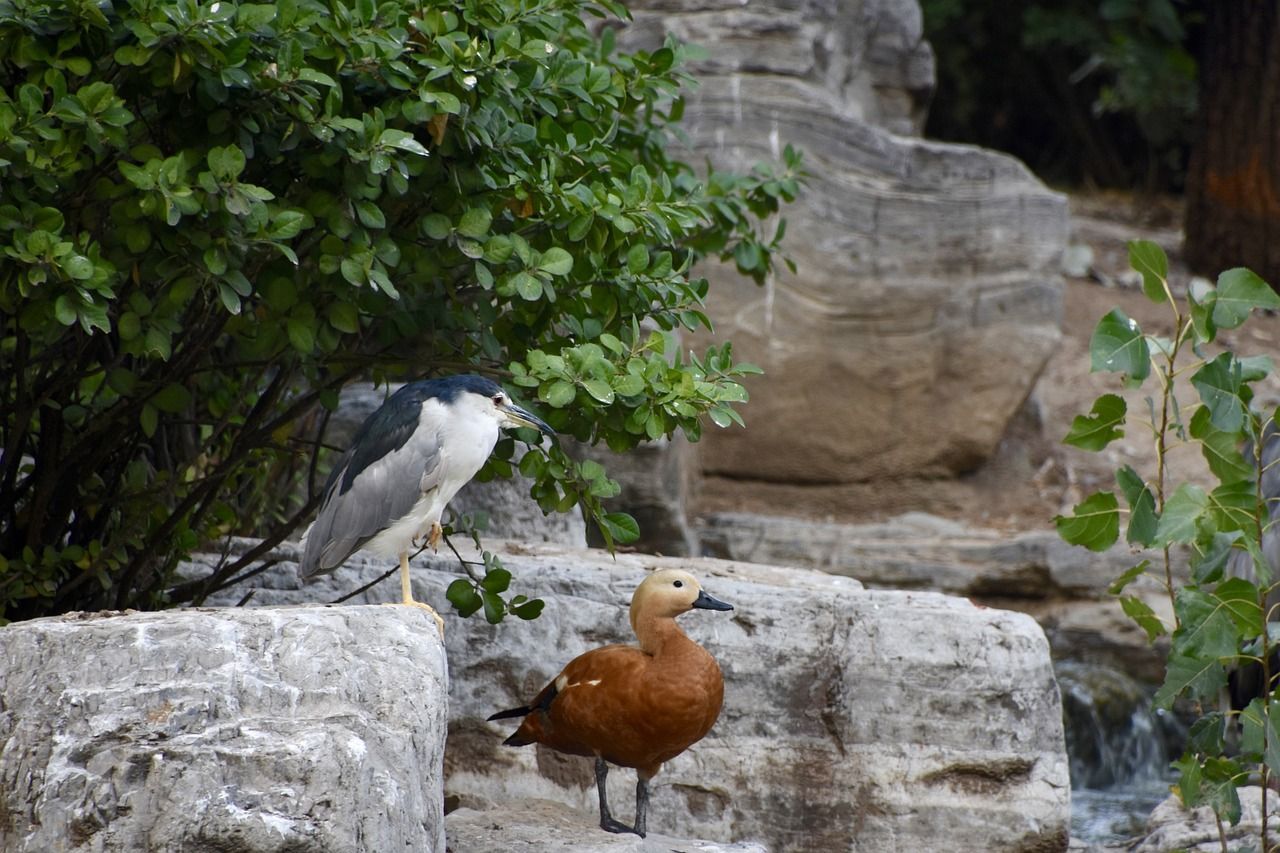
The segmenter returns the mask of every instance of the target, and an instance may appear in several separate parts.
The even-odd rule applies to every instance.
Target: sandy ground
[[[878,520],[911,511],[921,511],[997,529],[1026,530],[1052,526],[1052,518],[1097,489],[1114,489],[1114,469],[1128,463],[1146,478],[1154,477],[1155,457],[1145,399],[1158,393],[1153,378],[1137,391],[1123,391],[1115,374],[1089,374],[1088,344],[1098,320],[1117,306],[1147,331],[1171,336],[1174,318],[1169,304],[1157,305],[1147,300],[1128,264],[1126,240],[1141,238],[1159,242],[1170,256],[1170,281],[1177,292],[1184,291],[1191,276],[1180,258],[1180,205],[1173,199],[1142,200],[1109,194],[1072,196],[1072,245],[1089,246],[1093,259],[1083,277],[1065,277],[1062,341],[1046,365],[1025,406],[1013,418],[994,456],[978,470],[952,481],[908,479],[833,487],[767,486],[708,480],[703,483],[695,505],[697,514],[734,509],[785,514],[855,523]],[[1097,454],[1061,444],[1075,415],[1088,412],[1096,396],[1109,392],[1122,393],[1129,405],[1129,426],[1124,437]],[[1254,316],[1240,328],[1219,336],[1240,355],[1269,355],[1280,364],[1280,316]],[[1172,484],[1187,479],[1209,484],[1210,479],[1194,445],[1170,451]],[[1274,374],[1255,387],[1256,401],[1273,407],[1280,403],[1280,379]],[[1178,393],[1188,420],[1198,393],[1185,382]]]

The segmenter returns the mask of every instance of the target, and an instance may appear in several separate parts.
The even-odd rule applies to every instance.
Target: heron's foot
[[[438,550],[438,544],[443,532],[439,522],[433,522],[427,538],[427,544],[434,551]]]
[[[442,640],[444,639],[445,631],[445,624],[443,619],[437,611],[428,604],[409,599],[398,603],[392,602],[386,603],[390,606],[409,606],[419,608],[428,612],[431,617],[435,620]]]
[[[600,827],[604,830],[613,833],[633,833],[645,838],[645,833],[623,823],[612,817],[602,817]]]

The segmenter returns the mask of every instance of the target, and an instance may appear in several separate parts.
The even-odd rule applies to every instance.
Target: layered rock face
[[[0,850],[13,853],[53,853],[57,851],[283,853],[348,853],[359,850],[445,851],[442,782],[447,683],[444,651],[430,616],[407,607],[308,608],[193,610],[161,613],[83,614],[18,623],[0,629]]]
[[[800,266],[759,287],[712,265],[709,310],[719,336],[733,341],[739,357],[764,367],[765,375],[749,381],[748,430],[709,430],[701,449],[704,472],[740,479],[822,484],[872,480],[890,475],[943,476],[972,469],[989,455],[1059,339],[1062,285],[1055,268],[1067,239],[1068,213],[1064,197],[1049,191],[1018,161],[992,151],[915,139],[933,79],[932,56],[922,37],[919,6],[910,0],[767,0],[747,6],[726,0],[648,0],[638,5],[627,43],[654,47],[667,32],[706,48],[709,56],[691,65],[700,85],[689,96],[683,125],[694,143],[689,157],[740,171],[777,156],[787,142],[803,150],[812,182],[799,201],[786,209],[786,250]]]
[[[451,684],[446,793],[465,808],[499,810],[516,800],[539,797],[577,808],[585,838],[598,831],[592,762],[536,747],[513,749],[500,745],[514,725],[483,722],[492,712],[524,703],[575,655],[608,642],[632,642],[626,611],[635,586],[650,569],[676,565],[696,574],[710,593],[737,606],[731,614],[696,611],[680,618],[683,628],[718,659],[726,678],[725,708],[710,735],[667,765],[653,782],[649,828],[675,836],[761,842],[771,850],[886,852],[936,849],[944,840],[948,851],[1054,850],[1066,848],[1069,794],[1060,702],[1043,633],[1031,618],[932,593],[865,590],[852,579],[808,571],[703,559],[677,559],[489,542],[516,577],[515,588],[548,601],[541,619],[526,624],[512,619],[496,626],[446,615]],[[330,600],[377,577],[387,567],[356,557],[341,571],[301,590],[286,563],[259,577],[258,605]],[[445,610],[444,590],[461,572],[455,559],[431,556],[414,571],[415,595]],[[616,815],[630,820],[634,794],[632,771],[610,773],[610,797]],[[393,600],[398,592],[391,580],[365,592],[363,601]],[[222,595],[231,604],[244,594],[236,589]]]

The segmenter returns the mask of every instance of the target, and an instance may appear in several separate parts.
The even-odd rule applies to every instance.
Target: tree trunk
[[[1185,258],[1194,271],[1211,276],[1230,267],[1247,266],[1276,286],[1280,286],[1280,10],[1271,0],[1214,0],[1206,5],[1206,22],[1201,72],[1200,127],[1190,160],[1186,194]]]

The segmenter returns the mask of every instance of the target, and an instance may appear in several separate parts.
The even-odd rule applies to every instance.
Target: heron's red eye
[[[498,406],[502,406],[504,399],[504,395],[501,393],[497,393],[499,394],[494,395],[492,399],[493,403]]]

